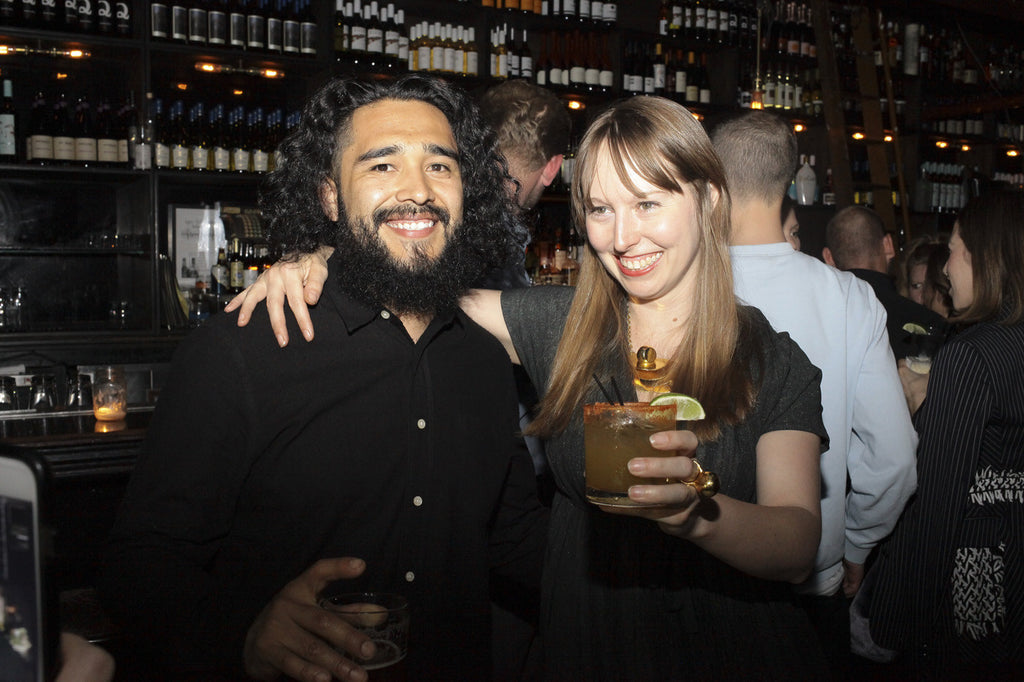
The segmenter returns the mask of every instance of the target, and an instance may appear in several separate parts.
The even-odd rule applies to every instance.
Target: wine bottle
[[[87,96],[83,95],[78,98],[74,110],[74,161],[80,165],[89,166],[95,166],[98,161],[97,138],[90,103]]]
[[[150,34],[152,38],[160,40],[167,40],[170,36],[170,29],[171,19],[169,6],[163,2],[153,2],[150,6]],[[77,10],[75,16],[75,22],[77,26]],[[74,0],[68,0],[69,3]]]
[[[11,79],[3,79],[3,100],[0,104],[0,163],[14,163],[17,159],[17,144],[18,134],[17,117],[13,97],[13,85]]]
[[[52,163],[54,159],[52,124],[52,113],[48,107],[45,95],[42,91],[38,91],[33,100],[30,116],[28,135],[28,143],[26,149],[26,160],[38,164],[44,165]]]
[[[266,46],[268,51],[274,53],[283,53],[283,4],[281,0],[276,0],[276,6],[268,9],[266,17]]]
[[[99,166],[112,167],[118,165],[119,142],[118,135],[118,123],[114,115],[114,111],[107,100],[102,100],[96,109],[95,116],[96,146],[97,162]]]
[[[206,3],[198,0],[193,0],[192,6],[188,8],[188,41],[193,44],[207,44],[209,33],[208,12],[206,7]]]
[[[184,117],[184,103],[180,100],[176,100],[170,107],[168,124],[169,132],[167,139],[170,150],[170,167],[177,170],[188,170],[190,166],[190,142]]]
[[[165,169],[170,167],[169,131],[164,119],[163,101],[158,98],[153,98],[152,133],[153,167],[157,169]]]
[[[210,158],[211,154],[210,143],[210,134],[205,115],[205,107],[203,102],[196,102],[190,110],[188,117],[188,135],[190,143],[190,154],[191,168],[196,171],[205,171],[210,169]]]
[[[72,115],[71,108],[64,93],[61,93],[53,108],[52,117],[53,145],[53,160],[60,164],[72,164],[75,159],[75,140],[72,128]]]
[[[211,137],[213,169],[219,172],[229,172],[231,165],[231,152],[224,120],[224,107],[221,103],[211,107],[210,114],[209,129]]]
[[[114,22],[115,32],[118,36],[127,37],[131,35],[132,31],[132,3],[125,1],[119,1],[114,3]]]
[[[246,14],[246,47],[250,50],[262,51],[266,46],[266,16],[262,11],[263,7],[262,3],[251,2]]]
[[[228,45],[233,48],[238,49],[245,49],[247,42],[247,24],[248,20],[245,8],[244,0],[230,0],[230,4],[228,16]]]
[[[310,0],[302,0],[302,8],[299,13],[300,21],[300,54],[312,57],[315,57],[317,53],[317,26],[314,15],[311,8]]]
[[[100,34],[111,35],[114,31],[114,13],[111,0],[96,0],[96,5],[95,9],[96,17],[96,26],[97,30]]]
[[[188,7],[182,2],[173,2],[171,6],[171,40],[176,42],[185,43],[188,39]]]
[[[256,107],[250,114],[248,129],[248,134],[250,141],[252,165],[253,172],[260,173],[265,173],[269,171],[269,164],[270,150],[267,144],[264,115],[262,107]]]

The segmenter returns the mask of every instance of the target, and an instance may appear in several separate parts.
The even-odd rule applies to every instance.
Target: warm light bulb
[[[893,140],[893,136],[888,134],[884,136],[883,140],[888,143],[891,143]]]
[[[1010,157],[1015,157],[1019,155],[1019,151],[1015,149],[1011,149],[1007,150],[1006,155]]]
[[[864,139],[865,135],[861,132],[856,132],[852,134],[852,138],[855,140],[860,140]]]
[[[581,110],[584,108],[583,103],[577,100],[569,100],[567,104],[568,108],[575,111]]]
[[[793,128],[795,133],[799,133],[804,131],[806,129],[803,123],[796,123]]]
[[[970,145],[966,144],[964,144],[960,147],[963,152],[967,152],[971,150],[971,149]]]
[[[941,148],[939,149],[944,149],[948,146],[947,142],[943,140],[940,140],[936,142],[936,147]]]

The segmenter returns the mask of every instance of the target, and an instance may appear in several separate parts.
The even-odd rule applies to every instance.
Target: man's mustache
[[[443,207],[430,204],[423,206],[411,204],[404,204],[395,206],[376,209],[373,214],[374,226],[378,228],[386,221],[394,219],[410,219],[414,218],[429,219],[439,222],[447,228],[450,223],[450,213]]]

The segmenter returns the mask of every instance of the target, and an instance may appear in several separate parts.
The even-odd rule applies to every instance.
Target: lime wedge
[[[693,421],[702,420],[705,416],[705,411],[701,404],[696,399],[686,395],[678,393],[664,393],[652,399],[650,405],[661,405],[674,404],[676,408],[676,421]]]
[[[921,325],[912,322],[903,325],[902,330],[911,334],[920,335],[926,335],[928,332],[926,328]]]

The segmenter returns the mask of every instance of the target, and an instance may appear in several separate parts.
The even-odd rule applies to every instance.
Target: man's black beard
[[[372,217],[372,226],[360,218],[349,222],[344,210],[340,210],[335,232],[336,257],[340,260],[338,279],[343,290],[373,307],[383,307],[397,314],[434,315],[446,314],[456,310],[459,298],[479,279],[480,267],[465,240],[465,233],[460,223],[452,225],[449,213],[440,207],[428,207],[427,212],[432,212],[439,226],[434,229],[444,229],[449,235],[440,255],[432,260],[417,247],[408,253],[412,261],[402,262],[395,259],[378,235],[383,223],[394,217],[410,217],[417,209],[405,206],[376,210]],[[423,217],[423,210],[419,209],[418,217]]]

